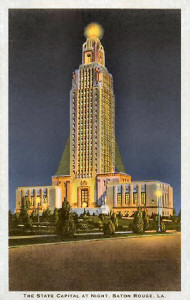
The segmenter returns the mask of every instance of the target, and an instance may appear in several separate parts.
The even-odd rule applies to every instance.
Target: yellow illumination
[[[86,38],[97,38],[101,39],[103,35],[104,31],[102,26],[96,23],[92,23],[88,25],[87,26],[85,29],[84,34]]]
[[[87,203],[85,202],[83,202],[82,207],[85,208],[87,207]]]
[[[162,191],[158,190],[156,192],[156,196],[159,197],[163,196],[162,195]]]

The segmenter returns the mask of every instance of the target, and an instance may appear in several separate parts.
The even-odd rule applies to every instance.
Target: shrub
[[[80,228],[84,230],[88,230],[89,228],[88,229],[88,224],[84,223],[82,224],[80,224]]]
[[[161,232],[165,232],[166,231],[166,227],[164,223],[165,222],[161,222]]]
[[[113,223],[116,229],[117,227],[118,229],[118,219],[115,213],[114,212],[112,213],[110,218]]]
[[[36,211],[34,210],[33,210],[30,216],[33,222],[37,222],[38,220],[38,216]]]
[[[61,210],[60,208],[58,214],[59,218],[57,223],[56,230],[59,236],[62,237],[69,237],[74,235],[75,231],[75,226],[72,212],[71,211],[71,207],[68,201],[65,199],[62,205],[62,206]]]
[[[14,216],[14,221],[16,227],[19,223],[19,213],[15,213]]]
[[[21,208],[19,216],[19,223],[23,224],[25,228],[25,229],[29,229],[32,230],[32,220],[28,213],[29,205],[29,201],[27,200],[23,197],[22,200]]]
[[[178,231],[181,231],[181,224],[179,222],[176,226],[176,230]]]
[[[142,214],[142,212],[139,207],[138,210],[134,213],[133,226],[132,226],[134,234],[135,233],[142,233],[143,231],[144,224]]]
[[[25,225],[24,223],[26,229],[30,229],[32,232],[33,228],[33,223],[29,215],[28,214],[25,221]]]
[[[98,221],[98,226],[99,230],[102,230],[103,226],[103,222],[102,221]]]
[[[42,214],[42,220],[45,221],[51,221],[51,216],[52,214],[50,209],[48,208],[44,210]]]
[[[77,213],[75,212],[73,212],[73,218],[76,225],[79,221],[79,218]]]
[[[53,221],[55,225],[56,225],[59,219],[58,210],[56,207],[54,210],[53,217]]]
[[[129,229],[129,226],[127,225],[123,225],[122,227],[121,225],[121,230],[126,231],[130,230]]]
[[[181,223],[181,211],[180,209],[177,219],[177,223]]]
[[[118,218],[121,219],[123,215],[122,214],[120,210],[117,215]]]
[[[104,221],[105,219],[105,215],[101,213],[102,214],[99,214],[98,218],[99,217],[101,221]]]
[[[75,231],[75,226],[73,218],[70,216],[68,220],[66,220],[64,226],[62,226],[62,230],[61,235],[64,237],[70,237],[74,235]]]
[[[155,214],[154,213],[153,220],[153,224],[152,225],[154,226],[152,226],[154,230],[158,230],[158,216]]]
[[[91,224],[88,225],[89,229],[92,230],[96,227],[93,226],[95,225],[91,223]]]
[[[15,217],[11,211],[10,209],[9,211],[9,230],[12,226],[13,228],[15,224]]]
[[[113,236],[115,233],[115,226],[114,224],[110,219],[108,223],[104,223],[103,227],[103,231],[105,236]]]

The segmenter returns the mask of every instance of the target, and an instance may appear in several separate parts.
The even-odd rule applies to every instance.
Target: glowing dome
[[[103,35],[104,31],[102,26],[96,23],[90,23],[85,29],[84,34],[86,38],[97,38],[101,39]]]

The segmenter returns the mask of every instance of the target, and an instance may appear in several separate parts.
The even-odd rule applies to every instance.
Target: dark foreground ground
[[[179,291],[181,287],[180,276],[180,250],[181,237],[179,233],[174,235],[132,238],[94,241],[84,241],[80,242],[54,245],[48,245],[14,248],[10,249],[9,266],[9,285],[11,291]]]

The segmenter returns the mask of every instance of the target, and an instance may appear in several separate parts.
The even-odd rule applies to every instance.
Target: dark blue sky
[[[178,212],[180,208],[181,160],[181,134],[180,65],[181,58],[180,47],[181,43],[180,10],[105,10],[41,10],[9,10],[9,161],[10,209],[15,210],[15,190],[17,186],[51,185],[51,178],[56,172],[61,155],[69,134],[69,94],[71,87],[72,73],[81,63],[81,54],[82,44],[85,40],[83,33],[86,25],[91,22],[99,22],[103,27],[105,32],[102,41],[105,51],[106,59],[106,66],[113,75],[116,107],[116,136],[127,172],[132,176],[132,180],[151,180],[155,179],[172,184],[174,191],[174,205]]]

